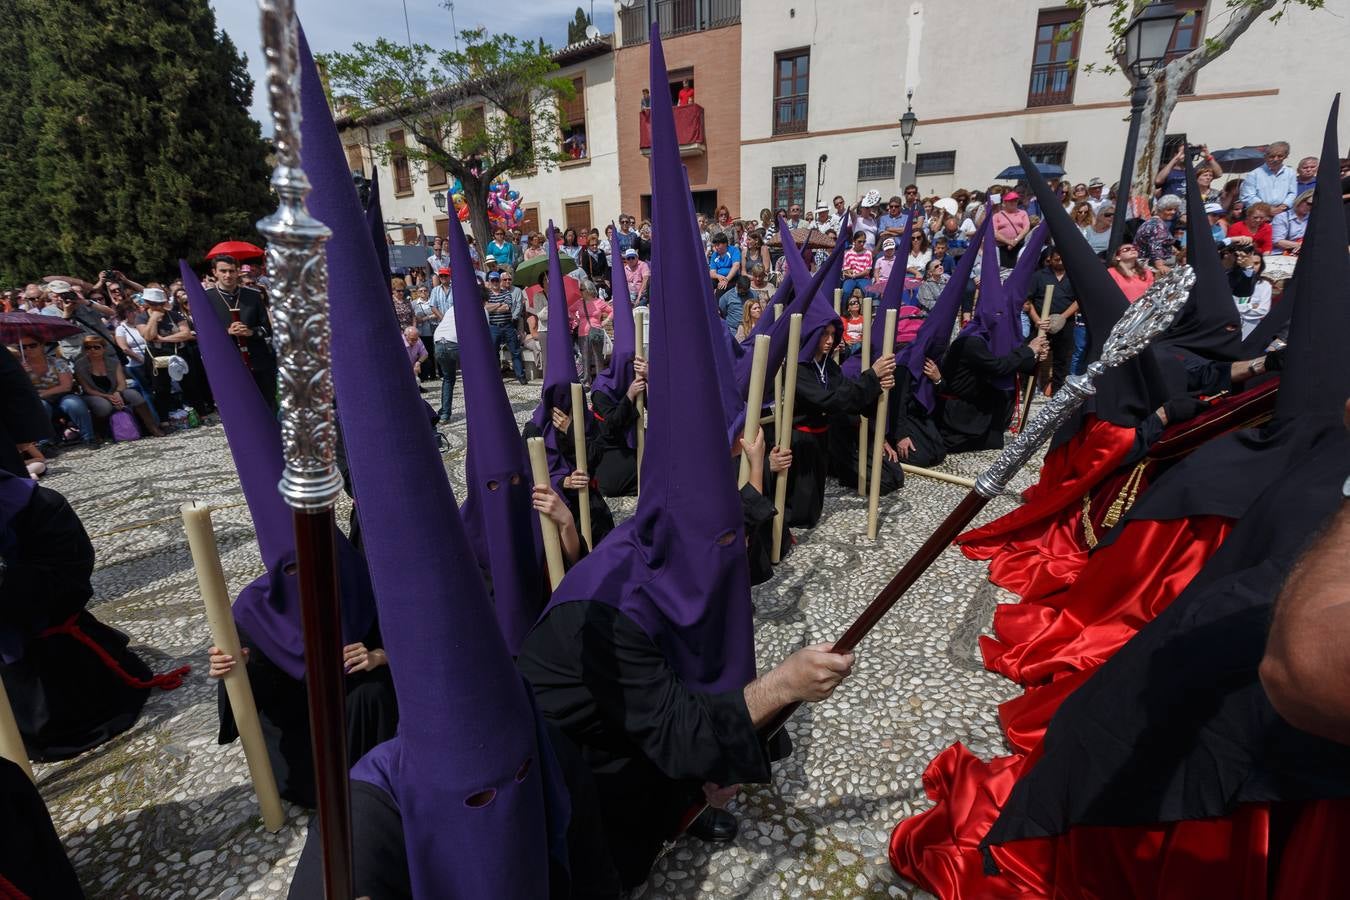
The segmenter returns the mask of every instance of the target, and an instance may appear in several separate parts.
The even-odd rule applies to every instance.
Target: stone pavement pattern
[[[44,484],[64,494],[79,512],[98,552],[91,612],[131,635],[133,647],[156,672],[189,662],[195,668],[180,689],[152,694],[136,727],[75,760],[35,767],[42,795],[88,895],[106,898],[284,898],[309,820],[304,811],[288,806],[289,824],[274,836],[262,828],[239,743],[217,746],[216,685],[205,676],[210,637],[177,509],[190,498],[212,503],[224,570],[234,594],[263,571],[222,429],[216,425],[159,439],[68,452],[56,459]],[[988,625],[994,603],[1008,598],[985,581],[985,567],[949,549],[861,646],[854,674],[828,702],[805,707],[789,725],[795,752],[776,767],[772,784],[747,787],[733,806],[742,822],[738,840],[712,852],[696,839],[683,839],[660,861],[636,898],[922,897],[927,895],[897,878],[885,859],[890,830],[897,821],[929,806],[921,785],[922,771],[932,757],[958,739],[983,758],[1004,753],[995,707],[1016,689],[981,667],[975,639]],[[771,667],[797,648],[837,637],[963,495],[964,488],[910,475],[904,490],[882,500],[881,539],[874,544],[865,537],[866,500],[832,482],[820,526],[803,533],[772,581],[754,590],[759,667]],[[462,398],[457,395],[446,460],[457,496],[463,498],[465,441]],[[537,403],[537,387],[506,385],[522,424]],[[996,454],[956,457],[942,468],[973,478]],[[1014,501],[998,498],[982,514],[983,522],[1011,508]],[[619,520],[632,514],[635,500],[610,501]],[[1014,480],[1017,491],[1032,482],[1037,465]],[[344,496],[338,519],[345,524],[348,507]]]

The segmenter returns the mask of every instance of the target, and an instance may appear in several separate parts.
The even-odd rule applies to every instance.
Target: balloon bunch
[[[503,176],[498,176],[489,187],[487,203],[487,214],[489,222],[493,227],[508,228],[520,222],[524,217],[524,212],[521,206],[521,198],[519,192],[510,188],[509,181]]]
[[[460,179],[456,177],[453,181],[449,192],[458,221],[465,222],[469,220],[469,209],[465,198],[463,185]]]

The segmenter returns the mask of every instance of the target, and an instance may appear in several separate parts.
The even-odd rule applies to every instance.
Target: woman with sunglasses
[[[116,355],[108,352],[102,337],[86,336],[83,342],[84,351],[75,363],[75,376],[84,394],[85,401],[96,419],[106,420],[116,411],[129,410],[139,419],[147,432],[156,437],[164,435],[155,417],[142,394],[128,385],[124,370]]]
[[[1099,208],[1090,225],[1083,230],[1083,234],[1092,250],[1100,257],[1104,259],[1109,246],[1111,230],[1115,215],[1115,205],[1109,202],[1104,202]]]
[[[34,338],[23,336],[20,341],[21,361],[50,419],[57,409],[76,426],[85,445],[96,446],[92,415],[84,400],[75,393],[73,369],[68,361],[54,354],[48,354],[42,344]]]

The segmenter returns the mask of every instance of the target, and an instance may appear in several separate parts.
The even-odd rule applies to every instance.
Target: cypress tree
[[[0,278],[12,283],[59,271],[89,277],[104,267],[119,268],[142,280],[168,274],[179,256],[198,261],[215,241],[232,238],[257,239],[253,223],[271,208],[266,144],[246,111],[252,86],[243,57],[216,24],[207,0],[10,0],[0,8],[0,48],[23,52],[3,58],[27,60],[27,66],[0,70],[0,103],[10,121],[5,129],[0,180]]]

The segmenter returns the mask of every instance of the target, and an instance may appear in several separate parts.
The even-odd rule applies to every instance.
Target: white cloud
[[[356,41],[370,42],[379,37],[406,42],[409,30],[414,41],[441,47],[452,46],[451,13],[437,0],[406,0],[406,26],[404,18],[405,4],[402,0],[302,0],[296,5],[312,49],[317,53],[348,49]],[[579,6],[590,12],[589,0],[455,0],[454,23],[460,30],[479,26],[532,39],[541,36],[556,48],[566,43],[566,26]],[[263,124],[264,133],[270,133],[265,94],[260,88],[264,73],[259,42],[259,13],[253,0],[211,0],[218,24],[248,58],[248,68],[255,85],[251,114]],[[595,23],[603,33],[613,30],[613,8],[609,0],[603,0],[595,6]]]

